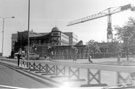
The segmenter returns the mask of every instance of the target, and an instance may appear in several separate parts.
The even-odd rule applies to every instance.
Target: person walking
[[[18,59],[17,64],[19,68],[19,66],[21,57],[22,51],[21,47],[18,52],[17,59]]]
[[[92,59],[91,55],[88,56],[88,60],[91,64],[92,63],[94,62],[90,59]]]
[[[77,47],[72,46],[72,50],[73,54],[72,53],[73,57],[73,61],[76,62],[77,61],[77,57],[78,51]]]

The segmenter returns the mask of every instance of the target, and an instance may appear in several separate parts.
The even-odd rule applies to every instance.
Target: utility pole
[[[30,0],[28,0],[28,45],[27,49],[28,47],[27,52],[27,60],[29,60],[29,45],[30,41],[29,37],[30,33],[29,34],[30,24]]]

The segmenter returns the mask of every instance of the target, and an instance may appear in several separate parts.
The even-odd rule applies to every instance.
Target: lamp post
[[[3,55],[4,43],[4,32],[5,28],[4,30],[5,23],[5,19],[12,18],[16,18],[13,16],[11,17],[0,17],[3,21],[2,34],[2,57]]]
[[[28,0],[28,43],[27,56],[27,60],[29,60],[29,45],[30,41],[29,36],[30,38],[29,34],[30,35],[29,31],[30,29],[30,0]],[[29,64],[28,63],[28,65],[29,65]]]

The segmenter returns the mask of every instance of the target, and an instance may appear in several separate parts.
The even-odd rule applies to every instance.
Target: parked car
[[[39,60],[39,54],[33,53],[29,53],[29,60]],[[27,59],[27,56],[26,57]]]

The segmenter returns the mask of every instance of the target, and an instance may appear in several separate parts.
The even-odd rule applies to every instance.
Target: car
[[[39,60],[39,54],[33,53],[29,53],[29,60]],[[26,57],[27,59],[27,56]]]

